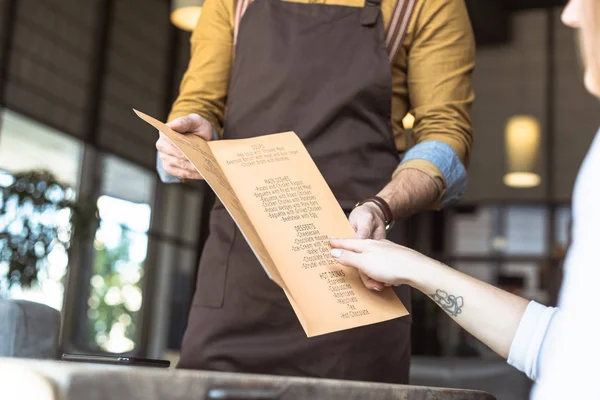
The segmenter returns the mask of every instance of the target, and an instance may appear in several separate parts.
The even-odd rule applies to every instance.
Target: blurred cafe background
[[[155,170],[157,134],[133,114],[132,107],[165,120],[189,60],[190,24],[203,1],[187,1],[199,8],[177,9],[178,1],[156,0],[0,0],[0,299],[27,300],[47,305],[61,312],[60,352],[123,355],[176,360],[194,291],[197,266],[207,234],[207,216],[214,199],[205,184],[162,185]],[[424,213],[409,220],[411,246],[462,271],[520,295],[550,305],[556,303],[562,264],[569,240],[571,194],[576,173],[600,121],[595,100],[584,90],[574,33],[559,22],[562,0],[467,0],[477,43],[477,64],[473,82],[476,95],[473,111],[475,142],[469,171],[470,183],[468,193],[460,203],[444,211]],[[457,326],[433,303],[415,291],[413,298],[413,354],[411,384],[482,389],[501,399],[526,399],[530,382]],[[410,129],[410,115],[405,118],[405,126]],[[10,257],[14,253],[20,253],[19,262]]]

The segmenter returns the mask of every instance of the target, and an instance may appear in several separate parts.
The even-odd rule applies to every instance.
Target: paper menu
[[[166,125],[136,110],[137,115],[167,136],[186,156],[212,188],[232,217],[270,278],[284,290],[306,333],[310,337],[388,320],[407,315],[407,311],[391,288],[387,288],[379,293],[365,288],[356,270],[342,266],[330,256],[328,241],[329,236],[352,237],[354,232],[333,194],[300,139],[292,132],[274,134],[248,139],[224,140],[207,142],[195,135],[183,135],[173,131]]]

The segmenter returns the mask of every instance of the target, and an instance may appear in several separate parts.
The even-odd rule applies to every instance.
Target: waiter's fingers
[[[180,179],[191,180],[195,180],[202,179],[201,175],[196,171],[192,171],[175,167],[171,165],[163,167],[164,171],[168,174],[175,177]]]
[[[366,287],[372,290],[381,291],[383,290],[384,286],[384,284],[373,279],[364,274],[361,270],[359,273],[361,279]]]
[[[357,229],[356,230],[354,238],[357,239],[370,239],[372,234],[372,227],[371,225],[367,223],[362,223],[364,224],[358,224],[355,229]]]
[[[164,167],[171,166],[180,169],[186,170],[194,173],[195,169],[191,163],[187,159],[183,159],[178,157],[168,155],[163,153],[159,153],[160,159]]]
[[[211,126],[209,122],[204,118],[197,114],[189,114],[189,115],[177,118],[167,124],[170,128],[177,132],[182,133],[186,133],[193,134],[199,136],[205,140],[212,140],[213,131]]]
[[[375,240],[382,240],[386,238],[387,234],[385,226],[381,225],[377,225],[375,229],[374,229],[372,233],[371,238]]]
[[[193,131],[198,128],[198,126],[202,125],[202,118],[197,114],[188,114],[190,115],[183,116],[175,119],[171,121],[167,124],[170,128],[177,132],[182,133],[187,133]]]
[[[185,158],[184,154],[173,144],[169,138],[164,135],[165,134],[160,133],[160,136],[156,143],[156,149],[161,153],[180,158]]]

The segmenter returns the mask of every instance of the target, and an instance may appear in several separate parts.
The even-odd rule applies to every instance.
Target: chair
[[[0,357],[11,357],[45,359],[56,359],[58,355],[58,340],[60,328],[60,312],[46,305],[28,301],[0,299]]]

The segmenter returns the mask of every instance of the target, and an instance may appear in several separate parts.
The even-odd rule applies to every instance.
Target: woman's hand
[[[386,240],[339,239],[333,238],[329,241],[332,247],[331,254],[337,261],[346,266],[356,268],[360,272],[373,280],[396,286],[403,284],[407,284],[414,287],[419,284],[432,266],[438,263],[437,262],[417,252]]]
[[[427,295],[435,302],[452,318],[471,334],[483,342],[500,355],[507,358],[520,321],[528,305],[528,301],[455,270],[410,249],[397,245],[385,240],[380,241],[353,239],[331,239],[332,255],[343,265],[356,268],[364,274],[375,280],[394,285],[407,284]]]
[[[368,202],[354,209],[349,216],[349,221],[355,232],[354,239],[369,239],[380,240],[386,238],[385,217],[380,209],[374,204]],[[381,291],[386,286],[384,282],[379,282],[367,276],[359,270],[360,277],[364,285],[371,290]]]

